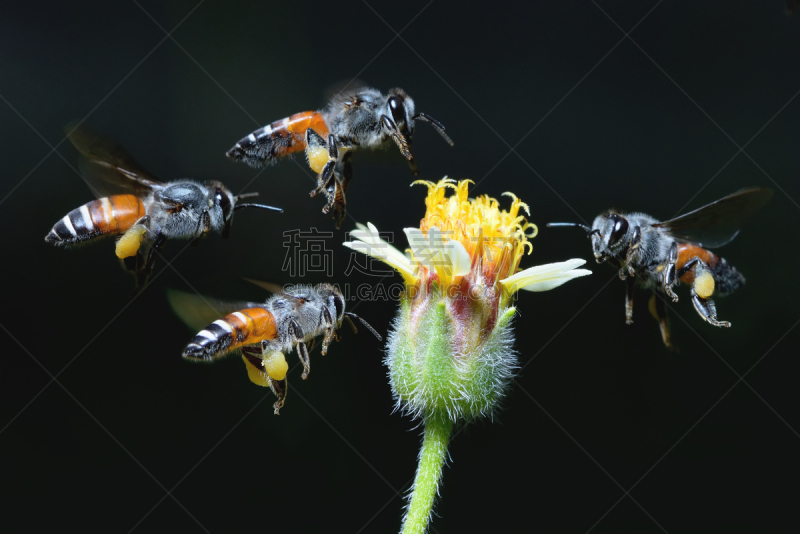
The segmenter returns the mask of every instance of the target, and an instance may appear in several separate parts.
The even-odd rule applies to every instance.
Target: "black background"
[[[523,367],[500,416],[456,434],[432,531],[653,532],[795,532],[800,416],[797,407],[798,312],[796,274],[799,228],[800,20],[779,1],[659,2],[623,2],[495,3],[478,9],[455,3],[207,2],[186,2],[45,3],[4,10],[0,18],[1,224],[5,231],[0,318],[3,360],[0,388],[0,531],[30,531],[75,524],[89,532],[241,532],[251,528],[287,532],[397,532],[405,493],[415,472],[420,429],[393,410],[379,341],[347,331],[324,359],[315,351],[308,382],[293,369],[286,407],[273,417],[271,393],[250,384],[238,357],[210,366],[189,365],[179,355],[192,334],[169,310],[164,291],[173,288],[234,300],[259,300],[267,296],[241,276],[281,283],[298,282],[282,272],[285,229],[334,230],[318,199],[307,198],[313,182],[302,157],[258,172],[225,159],[224,151],[255,128],[292,113],[324,106],[328,87],[356,78],[383,91],[400,85],[425,112],[443,121],[456,144],[449,149],[432,129],[420,123],[414,143],[422,179],[473,178],[475,195],[512,191],[529,204],[541,231],[522,267],[592,254],[580,230],[544,228],[546,221],[589,220],[609,206],[668,218],[750,185],[775,188],[775,198],[722,253],[749,278],[741,292],[718,301],[719,317],[733,323],[731,330],[713,328],[695,315],[684,287],[671,315],[676,354],[666,351],[639,293],[633,326],[623,324],[623,285],[609,266],[588,264],[594,274],[549,293],[519,295],[516,343]],[[45,245],[42,238],[60,217],[93,197],[76,171],[77,153],[63,138],[63,125],[82,117],[93,128],[112,136],[146,167],[162,178],[222,179],[235,190],[261,191],[261,200],[285,207],[285,214],[239,211],[229,241],[213,236],[196,248],[170,242],[151,286],[131,301],[132,280],[118,266],[109,241],[69,252]],[[396,149],[355,154],[355,178],[348,192],[349,218],[395,232],[418,223],[424,212],[424,187],[409,188],[412,177]],[[334,254],[334,282],[357,285],[377,278],[344,274],[350,255],[338,230],[329,241]],[[383,301],[359,303],[355,310],[385,334],[397,305]],[[309,273],[305,282],[327,281],[324,273]]]

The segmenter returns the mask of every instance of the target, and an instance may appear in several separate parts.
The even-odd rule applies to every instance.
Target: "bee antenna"
[[[282,213],[283,209],[271,206],[260,204],[238,204],[234,206],[234,211],[239,209],[248,207],[265,209],[277,211]]]
[[[560,222],[555,223],[547,223],[546,226],[549,227],[579,227],[583,229],[591,236],[592,229],[586,225],[580,223]]]
[[[587,237],[590,238],[595,234],[602,236],[600,233],[599,229],[592,229],[586,225],[579,223],[547,223],[546,226],[549,227],[577,227],[581,228],[587,232]]]
[[[382,336],[368,323],[364,319],[357,315],[353,313],[349,312],[345,312],[344,316],[348,321],[352,328],[355,333],[359,332],[351,318],[355,318],[359,320],[379,341],[382,341]]]
[[[450,146],[454,146],[454,143],[445,132],[445,128],[443,124],[434,118],[424,113],[419,113],[411,118],[414,120],[422,120],[431,124],[434,128],[443,138]]]

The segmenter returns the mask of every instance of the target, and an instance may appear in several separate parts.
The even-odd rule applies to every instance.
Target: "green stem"
[[[425,428],[419,463],[409,506],[403,523],[402,534],[422,534],[426,532],[446,456],[450,436],[454,423],[446,416],[429,415],[425,420]]]

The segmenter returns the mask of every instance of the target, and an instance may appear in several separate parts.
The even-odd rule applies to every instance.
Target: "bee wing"
[[[239,301],[226,301],[208,298],[198,294],[169,289],[167,293],[167,298],[174,313],[194,331],[200,331],[210,324],[226,315],[240,310],[262,306],[262,304]]]
[[[83,124],[72,123],[64,127],[69,139],[76,148],[86,158],[81,166],[84,175],[101,195],[121,190],[145,191],[162,187],[163,183],[142,167],[120,146],[111,139],[92,130]]]
[[[767,203],[774,193],[771,189],[760,188],[743,189],[700,208],[670,220],[654,224],[653,227],[664,228],[672,236],[679,240],[696,244],[706,248],[720,247],[732,241],[738,234],[744,223]]]
[[[358,78],[349,80],[339,80],[328,85],[323,92],[324,97],[327,102],[331,103],[335,101],[339,106],[344,106],[346,102],[352,101],[357,94],[363,89],[369,86]]]
[[[281,293],[283,292],[283,288],[280,285],[264,281],[248,278],[244,277],[243,279],[274,294]]]

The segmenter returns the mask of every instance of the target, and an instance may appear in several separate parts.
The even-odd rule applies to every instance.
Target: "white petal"
[[[358,229],[350,232],[350,236],[356,240],[343,243],[343,245],[353,250],[363,253],[380,260],[386,263],[402,274],[405,278],[414,278],[414,270],[412,262],[401,252],[380,237],[379,233],[376,227],[369,222],[367,226],[357,224]]]
[[[464,276],[469,272],[471,264],[471,259],[463,244],[455,240],[449,240],[447,244],[447,254],[449,258],[449,262],[452,267],[453,272],[452,276]]]
[[[589,275],[592,271],[575,268],[585,264],[585,260],[579,259],[572,259],[567,261],[543,265],[530,268],[517,273],[501,282],[512,294],[521,289],[537,292],[551,290],[574,278]]]

